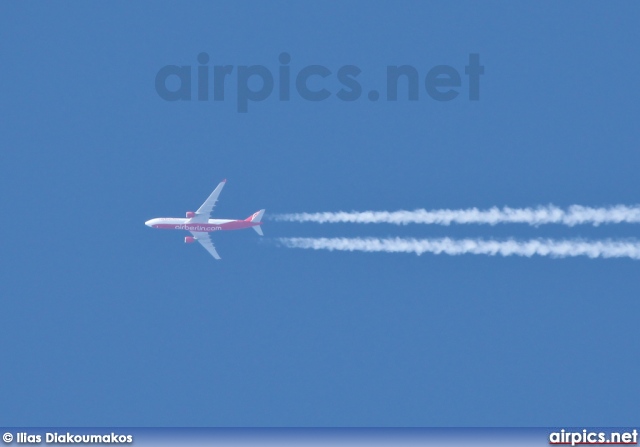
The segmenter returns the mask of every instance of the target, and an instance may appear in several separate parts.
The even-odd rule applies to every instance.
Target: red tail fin
[[[261,222],[261,220],[265,210],[264,209],[256,212],[244,220],[247,222]]]

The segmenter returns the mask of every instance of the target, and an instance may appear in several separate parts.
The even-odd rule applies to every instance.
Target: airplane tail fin
[[[245,221],[261,223],[261,220],[265,212],[265,208],[255,213],[251,216],[246,219],[245,220]],[[261,228],[260,225],[252,226],[252,227],[260,236],[264,236]]]

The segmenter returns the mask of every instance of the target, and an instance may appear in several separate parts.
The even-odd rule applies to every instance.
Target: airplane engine
[[[184,242],[187,243],[193,243],[195,240],[195,238],[190,236],[186,236]]]
[[[195,217],[195,213],[190,211],[186,213],[186,218],[191,218]]]

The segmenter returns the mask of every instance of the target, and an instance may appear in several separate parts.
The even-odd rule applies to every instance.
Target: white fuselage
[[[190,218],[155,218],[144,223],[151,228],[178,230],[185,230],[195,232],[210,232],[228,230],[237,230],[260,225],[260,222],[253,222],[246,220],[218,219],[209,219],[205,222],[192,222]]]

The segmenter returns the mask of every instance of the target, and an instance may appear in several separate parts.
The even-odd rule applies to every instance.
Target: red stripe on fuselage
[[[248,228],[260,224],[256,222],[249,222],[241,220],[234,221],[220,224],[200,223],[169,224],[159,224],[153,225],[153,228],[176,230],[181,230],[197,232],[210,232],[230,230],[236,230]]]

